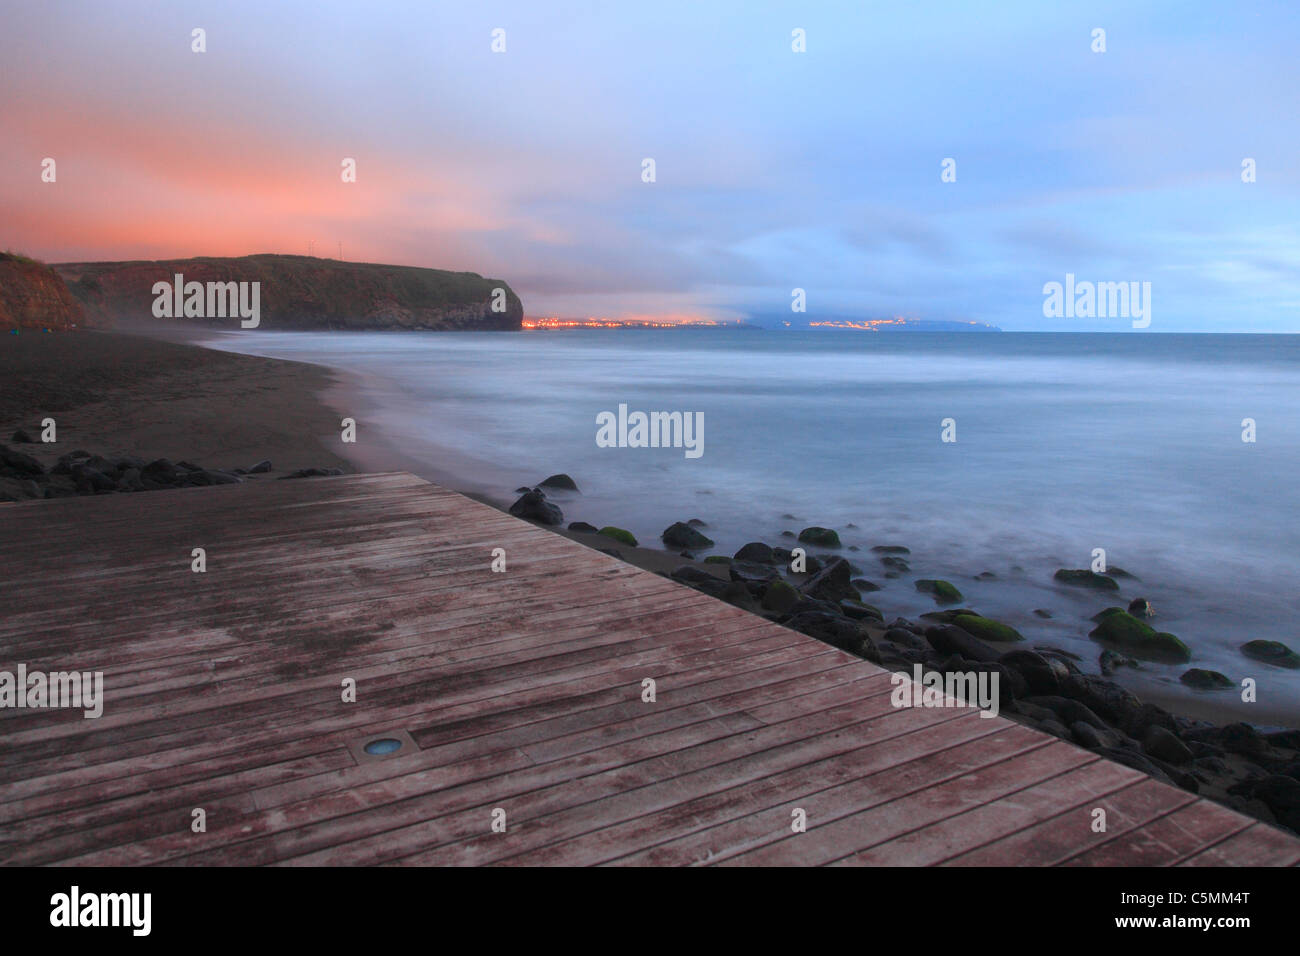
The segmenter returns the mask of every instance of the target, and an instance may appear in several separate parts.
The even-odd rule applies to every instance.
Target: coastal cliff
[[[9,330],[17,328],[62,330],[88,324],[81,303],[70,293],[64,281],[53,268],[30,258],[12,253],[0,253],[0,329]]]
[[[236,258],[203,257],[177,260],[69,263],[54,266],[92,321],[108,324],[119,318],[154,319],[155,282],[172,283],[178,273],[186,283],[260,282],[260,328],[313,330],[336,329],[517,330],[521,326],[523,311],[520,300],[505,282],[470,273],[371,263],[357,263],[311,257],[263,254]],[[190,318],[186,320],[238,328],[237,318]],[[505,311],[493,311],[494,298],[503,305]]]

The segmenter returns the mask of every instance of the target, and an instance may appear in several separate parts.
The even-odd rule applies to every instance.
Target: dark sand
[[[77,331],[73,332],[5,334],[0,342],[0,441],[8,442],[15,428],[23,427],[37,443],[13,446],[50,466],[61,455],[79,448],[99,455],[188,460],[210,468],[245,468],[269,458],[277,473],[307,467],[355,469],[343,456],[338,415],[320,396],[335,385],[330,371],[314,365],[246,356],[118,332]],[[55,419],[57,443],[40,443],[42,419]]]

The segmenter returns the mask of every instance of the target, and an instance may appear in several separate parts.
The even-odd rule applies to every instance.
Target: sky
[[[507,280],[531,315],[734,318],[790,313],[793,289],[804,289],[806,316],[974,320],[1013,330],[1132,330],[1129,317],[1045,318],[1043,285],[1052,281],[1151,282],[1150,331],[1300,332],[1300,4],[1289,2],[796,2],[311,2],[49,2],[0,8],[0,246],[52,262],[280,252],[454,269]],[[192,52],[193,29],[206,30],[206,53]],[[356,160],[356,182],[342,182],[343,159]],[[43,159],[55,159],[56,182],[42,182]],[[1242,182],[1242,161],[1255,160],[1255,182]],[[955,182],[941,181],[945,159],[955,161]],[[655,160],[655,181],[642,181],[645,158]],[[505,52],[493,52],[493,30],[504,30]],[[1093,52],[1095,29],[1105,30],[1105,52]],[[795,29],[804,31],[806,51],[792,50]]]

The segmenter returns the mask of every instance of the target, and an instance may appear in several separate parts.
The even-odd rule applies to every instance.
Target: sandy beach
[[[193,460],[218,468],[248,467],[261,460],[271,459],[275,473],[310,467],[338,467],[350,472],[355,467],[340,454],[338,417],[320,395],[335,386],[332,373],[318,366],[244,356],[200,348],[182,341],[192,333],[178,332],[163,338],[117,332],[81,331],[43,334],[31,332],[5,337],[0,353],[0,433],[6,441],[20,427],[37,440],[21,448],[48,466],[63,453],[80,448],[106,456],[129,455],[150,459]],[[39,440],[43,418],[55,419],[58,442],[46,445]]]

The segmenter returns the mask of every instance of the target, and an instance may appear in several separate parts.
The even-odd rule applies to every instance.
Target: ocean
[[[701,518],[722,555],[753,539],[790,546],[781,533],[816,524],[836,528],[863,576],[884,587],[866,598],[891,618],[935,609],[932,598],[914,591],[915,578],[947,578],[965,594],[964,604],[1014,626],[1029,639],[1077,652],[1094,673],[1098,647],[1086,637],[1096,610],[1141,595],[1157,609],[1153,625],[1177,634],[1193,649],[1193,665],[1256,679],[1272,710],[1300,711],[1300,673],[1249,661],[1237,649],[1251,638],[1279,639],[1298,650],[1296,560],[1300,552],[1300,337],[1263,335],[898,333],[682,329],[537,331],[516,333],[283,333],[259,331],[214,335],[211,347],[323,364],[356,376],[359,442],[373,432],[458,487],[509,502],[515,489],[561,471],[574,477],[582,494],[554,496],[567,520],[621,526],[652,547],[672,521]],[[599,447],[598,415],[631,411],[703,414],[699,457],[680,447]],[[1056,585],[1056,568],[1089,568],[1096,548],[1137,579],[1122,579],[1121,598]],[[1179,665],[1146,664],[1121,679],[1183,695]],[[913,573],[887,580],[872,545],[908,546]],[[1254,441],[1243,441],[1246,418],[1254,421]]]

